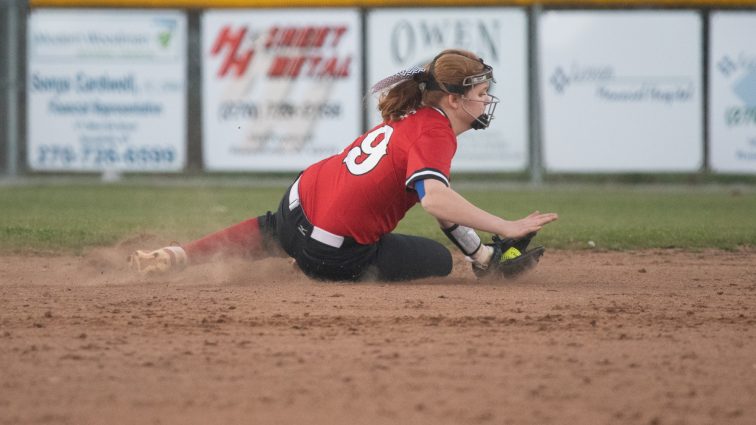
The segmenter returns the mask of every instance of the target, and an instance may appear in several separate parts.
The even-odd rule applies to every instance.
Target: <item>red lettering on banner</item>
[[[323,47],[324,44],[329,32],[329,28],[325,27],[320,28],[316,29],[316,34],[314,37],[313,43],[313,47],[317,47],[319,48]]]
[[[349,70],[351,62],[351,56],[342,59],[335,57],[324,58],[320,56],[296,56],[292,57],[280,55],[274,58],[268,71],[268,77],[273,78],[291,78],[295,79],[299,77],[304,73],[307,77],[316,78],[345,78],[349,76]]]
[[[278,33],[279,29],[277,26],[271,26],[268,32],[268,36],[264,45],[266,49],[270,49],[273,45],[273,41]]]
[[[297,43],[297,47],[304,48],[308,47],[312,44],[310,40],[315,32],[315,27],[306,27],[301,30],[301,33]]]
[[[318,66],[322,60],[322,58],[318,56],[319,57],[314,57],[310,58],[308,77],[315,77],[317,76],[315,72]]]
[[[344,61],[340,61],[335,57],[333,58],[329,58],[322,67],[321,76],[340,77],[348,77],[349,70],[349,66],[351,61],[351,57],[347,57]]]
[[[336,47],[339,43],[341,41],[341,37],[345,34],[347,30],[347,26],[341,26],[333,29],[335,33],[335,35],[333,41],[331,45],[332,47]]]
[[[299,75],[304,64],[306,60],[306,57],[300,57],[291,61],[290,68],[290,74],[293,78],[297,78]]]
[[[280,41],[278,46],[285,47],[293,47],[293,41],[298,33],[298,28],[287,28],[283,30]]]
[[[343,57],[321,53],[313,49],[332,49],[338,47],[349,28],[345,26],[274,26],[268,28],[263,44],[266,53],[272,56],[270,65],[267,72],[268,78],[287,78],[296,79],[301,77],[318,78],[349,78],[351,56]],[[229,24],[220,29],[211,50],[211,56],[223,55],[217,76],[223,77],[230,73],[237,77],[242,76],[247,70],[255,54],[254,48],[242,48],[244,41],[249,38],[247,27],[233,29]],[[291,49],[302,49],[303,54],[292,54]],[[279,49],[287,54],[275,54]]]
[[[285,76],[285,73],[288,67],[289,62],[288,58],[280,56],[276,56],[273,60],[270,67],[268,71],[268,77],[281,77]]]
[[[249,49],[240,52],[240,47],[247,31],[246,26],[233,33],[229,26],[224,26],[215,41],[211,50],[211,53],[214,57],[227,47],[228,52],[222,62],[218,72],[218,77],[224,77],[232,68],[235,69],[235,76],[239,77],[244,74],[254,54],[254,49]]]
[[[276,56],[273,60],[269,69],[268,76],[273,78],[278,77],[286,77],[297,78],[299,75],[304,64],[307,59],[306,57],[295,57],[291,58],[284,56]]]
[[[327,27],[283,27],[273,26],[268,31],[265,47],[267,49],[286,47],[309,48],[322,48],[330,37],[329,47],[337,47],[341,41],[343,36],[348,30],[347,26]]]

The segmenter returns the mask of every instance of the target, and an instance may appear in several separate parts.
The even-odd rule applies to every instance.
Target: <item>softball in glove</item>
[[[491,260],[486,267],[473,263],[473,272],[479,278],[499,278],[512,279],[535,267],[538,263],[545,250],[544,246],[539,246],[528,250],[528,246],[536,233],[532,233],[521,239],[502,239],[497,236],[493,236],[491,244],[485,244],[493,248],[493,255]]]

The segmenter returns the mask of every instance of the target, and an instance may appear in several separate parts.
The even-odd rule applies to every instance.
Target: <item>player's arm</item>
[[[420,198],[421,204],[426,211],[437,219],[444,229],[448,229],[455,224],[499,235],[503,237],[517,239],[538,231],[545,225],[557,219],[557,213],[541,213],[536,211],[521,220],[509,221],[489,213],[475,206],[455,191],[439,180],[431,179],[425,179],[416,183],[416,189]]]

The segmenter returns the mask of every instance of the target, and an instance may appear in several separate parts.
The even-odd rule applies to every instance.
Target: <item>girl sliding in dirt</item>
[[[457,148],[457,135],[472,129],[486,129],[493,118],[498,99],[489,93],[493,80],[493,69],[473,53],[462,50],[445,50],[424,66],[404,70],[377,83],[370,92],[381,94],[378,106],[384,121],[358,138],[341,152],[307,167],[286,191],[277,210],[232,226],[182,246],[171,246],[152,251],[137,250],[129,258],[130,267],[142,273],[165,272],[208,261],[220,254],[246,256],[254,259],[284,253],[293,258],[304,273],[313,278],[340,281],[366,280],[395,281],[447,275],[452,271],[452,255],[442,244],[427,238],[391,233],[407,211],[418,202],[438,221],[443,232],[471,261],[474,272],[479,276],[493,275],[514,276],[533,267],[543,253],[543,247],[527,250],[531,237],[545,225],[558,219],[557,214],[535,212],[522,219],[509,221],[479,209],[451,188],[449,179],[451,163]],[[495,234],[493,243],[484,245],[475,230]]]

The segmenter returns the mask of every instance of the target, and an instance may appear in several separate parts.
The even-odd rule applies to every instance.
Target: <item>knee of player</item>
[[[439,248],[434,253],[435,260],[434,269],[436,276],[446,276],[452,273],[453,265],[453,259],[450,250],[443,246],[444,245],[439,244]]]

